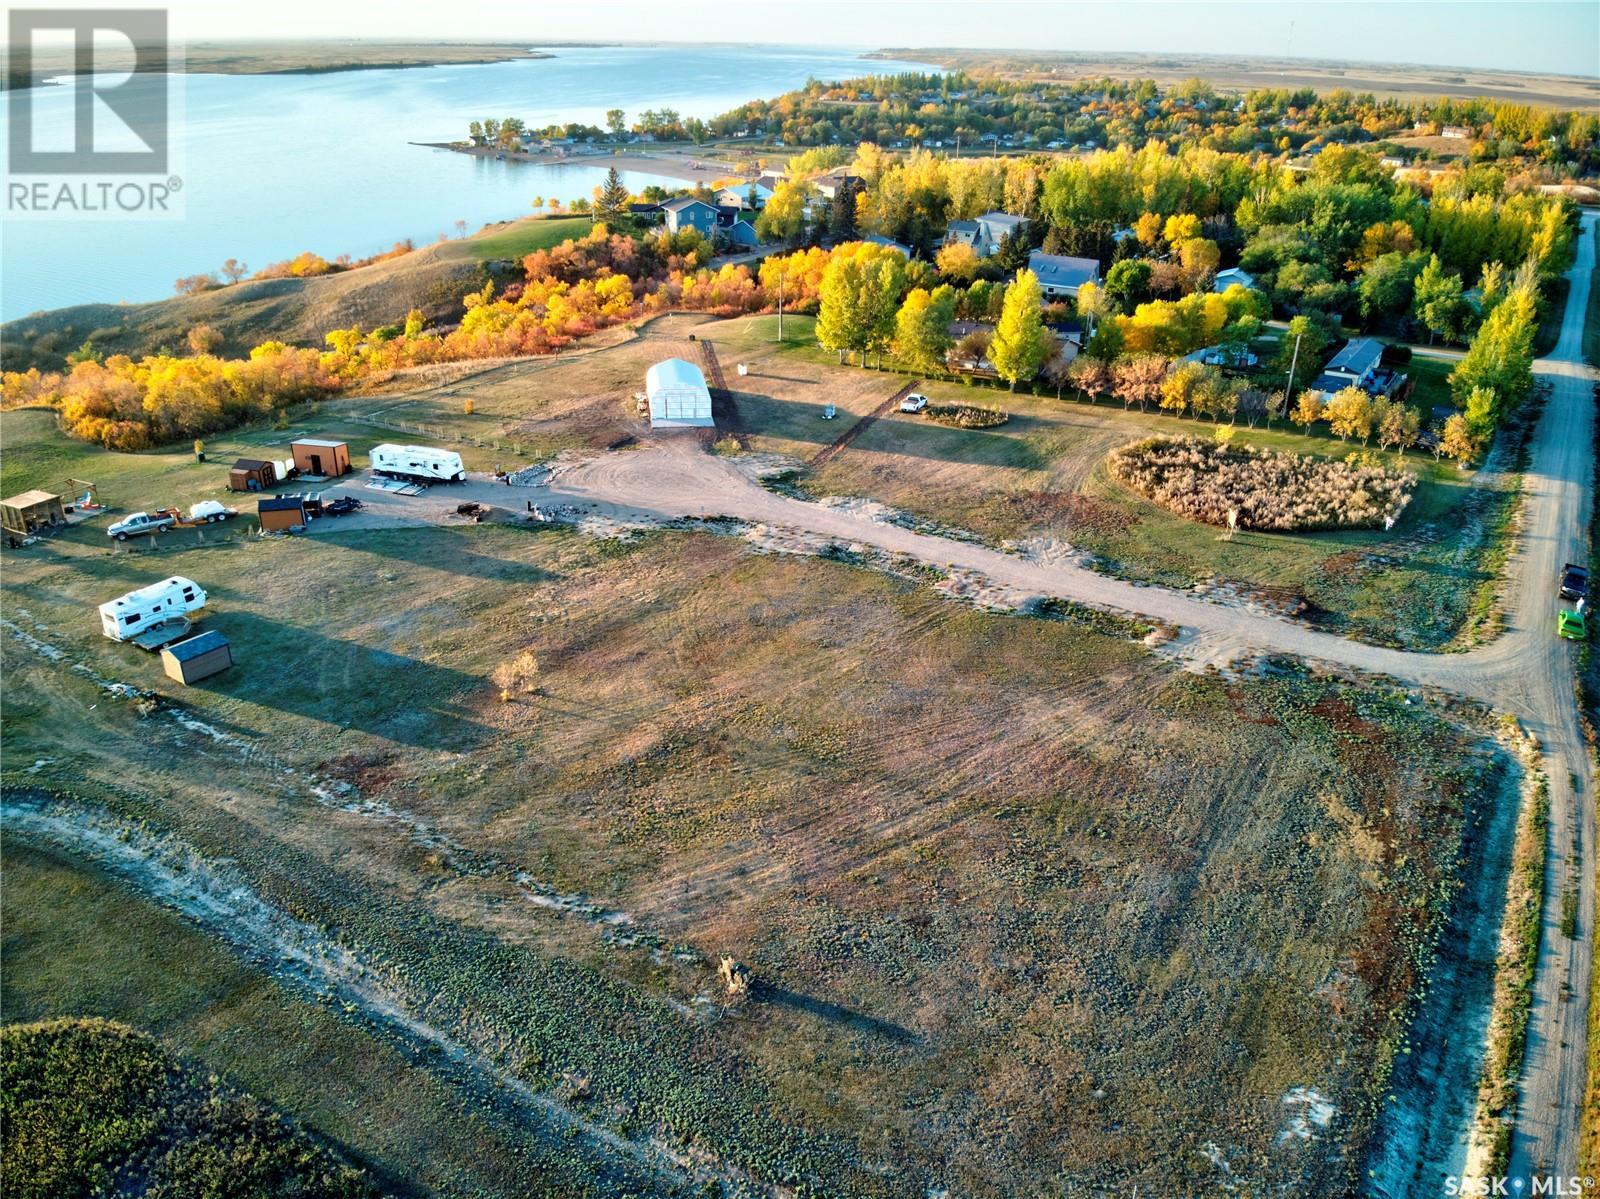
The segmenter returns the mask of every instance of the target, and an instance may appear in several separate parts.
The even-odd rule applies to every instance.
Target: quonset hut
[[[674,358],[659,362],[649,368],[646,378],[646,388],[652,428],[710,427],[714,425],[711,396],[703,374],[698,367],[681,359]]]

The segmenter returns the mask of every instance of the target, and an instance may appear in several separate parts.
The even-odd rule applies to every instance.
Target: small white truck
[[[425,483],[442,482],[453,483],[465,481],[466,476],[460,453],[429,447],[379,444],[372,449],[370,457],[371,470],[374,475]]]
[[[123,641],[137,640],[140,636],[170,622],[177,626],[187,626],[186,615],[203,607],[208,600],[205,591],[194,581],[181,576],[173,576],[151,585],[131,592],[99,606],[103,634],[112,640]]]

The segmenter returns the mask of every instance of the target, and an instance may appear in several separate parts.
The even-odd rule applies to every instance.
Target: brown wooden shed
[[[229,643],[219,632],[208,631],[164,647],[161,653],[164,670],[170,678],[187,685],[225,670],[233,664]]]
[[[345,442],[330,440],[305,438],[291,442],[292,459],[296,468],[301,474],[332,478],[341,476],[349,472],[351,468],[348,446]]]
[[[241,492],[262,490],[272,487],[277,481],[276,465],[271,461],[260,460],[249,458],[239,458],[230,470],[228,483],[229,489]]]
[[[262,531],[278,531],[302,529],[309,523],[305,497],[299,494],[265,497],[258,502],[258,517]]]
[[[67,521],[62,496],[40,490],[33,490],[0,501],[0,527],[7,533],[19,537],[29,536],[41,528]]]

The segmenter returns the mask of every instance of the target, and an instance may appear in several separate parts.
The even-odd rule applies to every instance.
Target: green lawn
[[[593,226],[593,219],[584,216],[550,218],[536,217],[522,218],[501,229],[457,243],[449,243],[453,249],[459,246],[459,252],[481,261],[519,259],[535,250],[550,248],[566,240],[584,236]]]

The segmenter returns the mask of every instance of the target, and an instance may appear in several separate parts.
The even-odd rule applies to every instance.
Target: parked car
[[[1588,576],[1586,568],[1570,563],[1564,565],[1559,591],[1560,596],[1565,599],[1576,600],[1586,599]]]
[[[340,516],[354,512],[363,507],[363,503],[359,498],[348,496],[340,496],[322,505],[322,514],[332,516]]]
[[[1580,610],[1562,609],[1558,613],[1556,630],[1559,637],[1574,640],[1586,640],[1586,621],[1584,613]]]
[[[152,534],[179,524],[176,513],[157,513],[137,512],[108,526],[107,535],[119,541],[124,541],[133,536]]]
[[[837,414],[837,409],[835,405],[830,403],[825,406],[822,412],[822,418],[826,420],[831,420],[836,418]]]
[[[912,393],[904,398],[899,405],[900,411],[906,413],[919,413],[927,407],[929,402],[928,397],[919,393]]]

